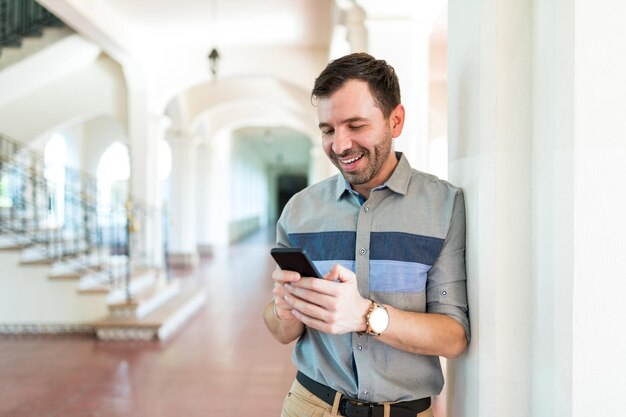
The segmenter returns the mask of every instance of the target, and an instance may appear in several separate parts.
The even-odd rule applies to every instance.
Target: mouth
[[[361,159],[364,155],[365,154],[358,154],[360,155],[349,157],[351,158],[343,159],[338,159],[342,166],[348,166],[348,167],[354,164]]]

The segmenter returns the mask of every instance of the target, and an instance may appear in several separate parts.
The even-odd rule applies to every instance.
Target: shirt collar
[[[396,156],[398,159],[398,163],[394,171],[388,180],[382,185],[373,190],[378,190],[388,188],[392,191],[401,195],[405,195],[408,189],[412,169],[406,157],[400,152],[396,152]],[[336,197],[338,201],[345,193],[354,192],[348,181],[341,175],[337,175],[336,186]]]

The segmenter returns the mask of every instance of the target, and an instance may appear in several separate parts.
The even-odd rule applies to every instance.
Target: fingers
[[[304,303],[322,307],[326,310],[333,311],[336,309],[336,305],[339,301],[335,293],[331,291],[325,292],[319,290],[320,285],[312,285],[312,287],[318,287],[311,289],[298,285],[298,286],[291,284],[285,284],[284,289],[287,293],[283,298],[294,308],[299,310],[307,314],[311,313],[309,311],[301,308]],[[297,283],[302,284],[307,279],[303,279]],[[322,281],[321,280],[313,278],[312,280]],[[335,283],[329,283],[332,285],[338,285]]]
[[[300,275],[296,272],[292,271],[283,270],[276,268],[272,274],[272,278],[274,281],[273,294],[274,306],[274,310],[279,319],[286,320],[290,320],[295,318],[292,313],[292,307],[285,301],[284,297],[287,293],[284,287],[284,283],[289,283],[296,282],[300,279]]]
[[[300,274],[294,271],[284,270],[277,268],[272,272],[272,279],[276,282],[280,283],[295,282],[301,279]]]
[[[316,304],[312,303],[307,300],[300,298],[291,294],[285,296],[285,301],[289,304],[292,309],[294,316],[298,317],[298,314],[318,319],[318,320],[323,321],[327,318],[328,315],[327,310]]]

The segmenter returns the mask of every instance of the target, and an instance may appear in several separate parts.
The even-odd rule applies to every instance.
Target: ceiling
[[[306,136],[290,128],[278,127],[249,127],[239,129],[235,133],[238,143],[250,147],[259,158],[268,166],[287,166],[300,168],[307,167],[311,160],[310,153],[312,145],[311,140]]]
[[[135,43],[140,44],[142,40],[164,44],[170,44],[190,46],[207,46],[215,43],[221,46],[235,46],[272,45],[308,47],[313,46],[327,46],[330,38],[332,17],[332,0],[208,0],[204,1],[192,0],[106,0],[107,5],[132,33]]]

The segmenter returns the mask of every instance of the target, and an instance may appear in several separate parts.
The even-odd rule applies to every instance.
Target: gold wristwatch
[[[389,315],[388,311],[386,307],[371,300],[371,304],[368,312],[366,316],[366,333],[371,335],[378,336],[386,330],[389,324]]]

